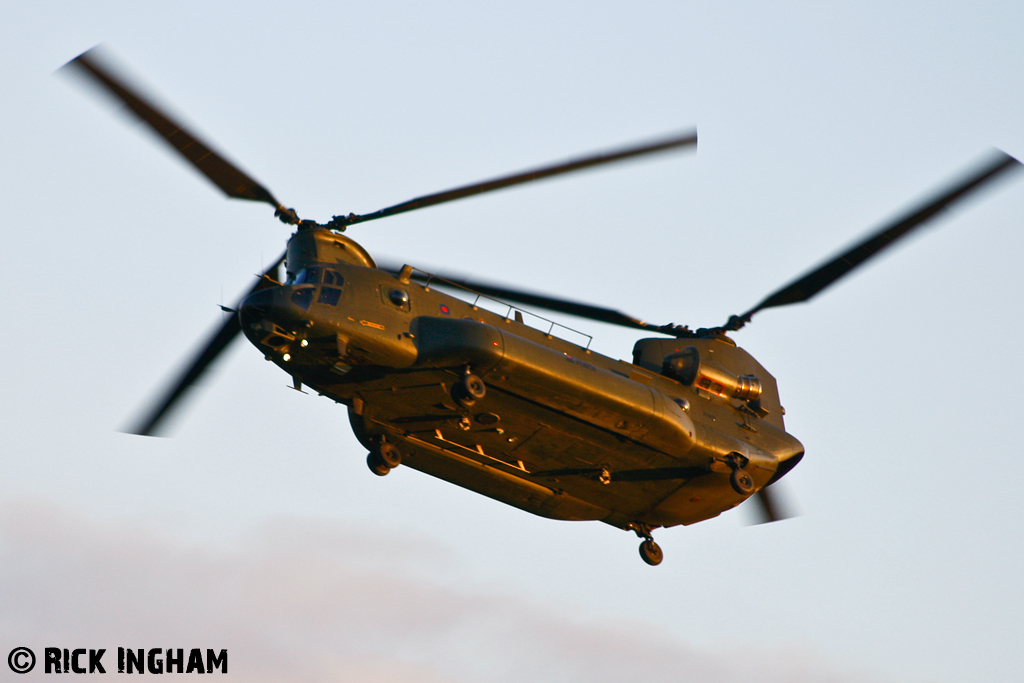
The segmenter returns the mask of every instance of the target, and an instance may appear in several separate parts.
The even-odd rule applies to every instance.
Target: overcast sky
[[[181,414],[170,439],[146,439],[117,433],[179,364],[289,236],[265,206],[227,201],[108,103],[54,71],[75,55],[102,42],[161,100],[303,216],[364,213],[419,195],[595,149],[697,126],[699,151],[592,172],[357,226],[348,233],[376,256],[477,275],[609,306],[657,323],[718,324],[953,178],[995,146],[1024,158],[1024,9],[1017,3],[454,3],[297,3],[19,3],[6,8],[0,30],[0,182],[5,208],[0,390],[0,647],[229,647],[233,680],[511,681],[541,680],[1016,681],[1023,663],[1024,624],[1020,420],[1024,176],[999,184],[810,304],[765,312],[735,338],[778,378],[789,430],[806,445],[807,457],[780,486],[803,515],[779,524],[751,527],[744,507],[699,525],[658,531],[667,559],[655,569],[639,560],[635,537],[602,524],[546,521],[401,467],[383,480],[370,474],[342,410],[327,400],[287,390],[289,379],[240,341]],[[608,355],[628,359],[636,334],[594,323],[570,321]]]

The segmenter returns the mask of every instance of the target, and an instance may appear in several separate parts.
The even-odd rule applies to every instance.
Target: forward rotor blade
[[[871,234],[858,244],[775,292],[741,316],[732,316],[725,326],[725,330],[739,330],[756,313],[764,309],[808,301],[814,296],[858,267],[927,223],[943,212],[1007,172],[1021,168],[1021,162],[996,149],[990,158],[960,179],[900,217]]]
[[[683,133],[601,152],[555,164],[538,168],[421,197],[368,214],[336,217],[332,224],[343,226],[369,221],[463,198],[580,170],[627,159],[697,145],[697,131]]]
[[[616,310],[585,303],[510,288],[506,286],[469,279],[459,275],[440,274],[432,273],[429,277],[420,272],[414,272],[412,278],[420,282],[426,282],[429,278],[432,285],[437,286],[447,285],[469,289],[476,293],[551,311],[563,313],[586,319],[652,332],[657,332],[673,335],[678,328],[671,325],[661,326],[648,323]],[[378,268],[397,274],[402,268],[393,264],[382,264]]]
[[[287,211],[267,189],[222,156],[140,94],[137,88],[130,86],[125,77],[117,75],[109,57],[103,57],[96,47],[70,61],[66,66],[73,67],[92,78],[93,82],[122,103],[203,175],[211,181],[229,197],[268,203],[287,217]]]
[[[237,312],[234,312],[216,330],[166,391],[137,424],[126,430],[128,433],[147,436],[155,436],[166,419],[173,411],[186,393],[242,330]],[[280,258],[262,274],[252,287],[242,296],[234,307],[235,311],[239,310],[242,301],[251,294],[276,285],[276,274],[285,257],[284,253]]]

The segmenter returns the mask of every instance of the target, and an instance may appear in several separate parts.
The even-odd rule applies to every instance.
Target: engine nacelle
[[[663,362],[662,373],[687,385],[691,385],[717,395],[747,401],[757,401],[762,393],[762,384],[756,376],[750,375],[737,376],[715,363],[701,359],[699,351],[696,347],[691,346],[682,350],[665,356]]]

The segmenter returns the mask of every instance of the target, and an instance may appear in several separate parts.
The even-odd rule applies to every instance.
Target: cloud
[[[361,529],[310,519],[275,519],[250,537],[228,547],[198,546],[137,525],[84,521],[39,501],[15,501],[0,509],[0,645],[8,649],[25,644],[40,654],[46,646],[106,648],[107,675],[116,671],[116,647],[229,649],[231,681],[406,683],[626,681],[715,683],[752,680],[786,683],[853,681],[856,677],[839,675],[804,653],[772,653],[725,643],[720,654],[700,651],[645,623],[585,623],[570,612],[519,596],[461,586],[456,557],[450,550],[391,532]],[[26,681],[42,674],[40,668],[24,677]]]

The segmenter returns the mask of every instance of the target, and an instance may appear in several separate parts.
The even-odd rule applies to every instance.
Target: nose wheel
[[[367,464],[370,470],[378,476],[385,476],[393,469],[400,465],[402,457],[400,452],[394,445],[387,442],[381,442],[374,447],[367,456]]]

